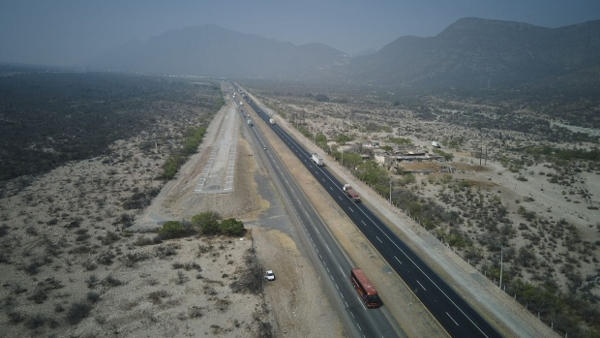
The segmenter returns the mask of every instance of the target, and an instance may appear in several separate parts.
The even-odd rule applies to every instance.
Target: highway
[[[292,151],[329,194],[340,206],[357,227],[379,252],[393,270],[400,276],[448,333],[451,337],[502,337],[499,333],[486,321],[448,285],[378,218],[364,204],[352,202],[342,191],[342,183],[324,167],[318,167],[311,160],[311,154],[304,147],[291,137],[279,126],[269,124],[269,116],[253,101],[247,100],[249,104],[263,121],[271,128]],[[328,265],[330,270],[335,270],[336,266]],[[344,266],[343,270],[348,274],[348,267]],[[257,120],[253,123],[262,123]]]
[[[350,336],[367,338],[372,337],[406,337],[386,308],[367,309],[350,282],[350,271],[354,266],[350,263],[321,220],[319,216],[276,154],[270,150],[269,144],[259,130],[245,123],[245,125],[253,139],[258,152],[266,164],[272,178],[286,203],[287,207],[291,209],[302,227],[309,248],[313,248],[314,260],[321,264],[316,264],[321,276],[326,276],[330,279],[324,280],[332,300],[338,309],[342,309],[340,316]],[[243,121],[247,120],[246,116],[240,111]]]

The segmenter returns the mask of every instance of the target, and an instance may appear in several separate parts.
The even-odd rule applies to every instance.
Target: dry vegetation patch
[[[595,215],[600,205],[600,191],[597,184],[600,166],[597,160],[597,137],[571,133],[545,120],[544,114],[522,114],[489,104],[443,100],[438,98],[390,101],[385,95],[337,91],[328,93],[329,102],[321,102],[302,92],[303,87],[273,90],[263,87],[255,90],[274,113],[287,120],[292,127],[323,148],[323,152],[333,151],[334,157],[341,163],[339,154],[335,152],[340,142],[326,142],[345,136],[345,166],[356,175],[364,175],[364,167],[350,161],[352,152],[369,155],[371,151],[360,146],[365,142],[376,141],[383,145],[392,145],[391,139],[403,138],[411,140],[414,145],[428,147],[432,141],[440,141],[443,151],[454,156],[453,163],[401,163],[402,169],[408,172],[432,170],[432,174],[393,175],[394,183],[392,199],[400,208],[495,283],[499,282],[501,253],[503,261],[503,285],[508,293],[537,315],[538,310],[545,323],[554,322],[554,328],[571,336],[584,336],[589,332],[597,333],[600,328],[591,318],[598,315],[600,228]],[[372,188],[387,199],[389,195],[389,177],[368,182]],[[455,168],[449,172],[438,174],[442,165]],[[476,122],[486,128],[471,128]],[[551,298],[553,306],[542,300]],[[569,142],[578,139],[584,142]]]

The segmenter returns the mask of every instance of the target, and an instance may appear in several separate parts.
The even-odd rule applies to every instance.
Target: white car
[[[271,270],[267,270],[264,276],[264,278],[268,280],[269,281],[274,281],[276,278],[273,271]]]

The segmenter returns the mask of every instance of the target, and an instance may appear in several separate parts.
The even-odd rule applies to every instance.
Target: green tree
[[[219,232],[222,234],[230,236],[242,236],[245,232],[245,230],[242,222],[234,218],[228,218],[230,219],[223,220],[219,225]]]
[[[166,221],[158,231],[158,235],[163,239],[167,239],[183,237],[187,235],[187,232],[184,226],[180,222],[176,221]]]
[[[194,228],[197,228],[200,233],[206,235],[216,235],[219,231],[219,223],[220,217],[217,213],[213,212],[203,212],[192,217],[191,221]]]

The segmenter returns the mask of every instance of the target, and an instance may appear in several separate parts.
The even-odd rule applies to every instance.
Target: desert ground
[[[290,121],[293,129],[298,125],[313,134],[321,131],[330,140],[341,134],[350,135],[353,140],[344,146],[347,151],[360,152],[362,143],[377,141],[382,146],[395,144],[387,140],[394,138],[407,138],[416,146],[431,153],[431,140],[462,140],[460,146],[442,149],[454,156],[452,162],[422,162],[402,163],[402,170],[415,172],[414,182],[403,186],[414,193],[415,198],[435,200],[444,210],[465,216],[465,222],[444,228],[424,229],[418,220],[401,208],[387,208],[387,198],[380,196],[353,176],[346,167],[337,174],[374,198],[366,200],[384,214],[388,212],[410,219],[401,226],[391,221],[404,236],[411,238],[417,250],[437,261],[437,255],[431,255],[430,241],[435,249],[465,267],[464,275],[472,275],[474,279],[489,280],[481,283],[497,287],[481,292],[497,294],[500,253],[500,237],[504,242],[504,276],[536,284],[550,283],[562,293],[573,293],[574,297],[597,298],[600,291],[598,280],[599,228],[596,215],[599,203],[598,170],[594,163],[576,162],[565,168],[536,158],[521,167],[512,165],[518,163],[522,155],[510,149],[543,144],[543,138],[539,135],[507,130],[489,132],[484,135],[478,130],[438,121],[424,121],[414,117],[412,111],[399,109],[385,102],[375,103],[372,97],[349,98],[340,102],[316,102],[308,95],[295,95],[281,90],[274,93],[263,88],[264,94],[259,96],[271,109],[273,116],[282,115],[278,122]],[[488,228],[486,218],[478,215],[493,215],[500,209],[506,219],[501,231]],[[323,153],[329,166],[336,171],[340,163],[315,146],[313,139],[305,139],[305,143],[315,151]],[[469,248],[454,245],[449,239],[454,232],[469,238]],[[442,268],[461,287],[470,284],[449,269]],[[555,317],[551,320],[545,319],[543,325],[551,326],[565,318]],[[486,147],[487,158],[480,160],[476,155],[482,146]],[[509,286],[503,284],[503,290],[514,299]],[[454,168],[451,175],[441,169],[448,166]],[[517,305],[514,311],[518,314],[523,306]],[[402,180],[402,176],[395,175],[395,179]],[[593,149],[593,144],[582,145]],[[425,169],[431,173],[420,174]],[[438,261],[441,266],[448,262]],[[297,131],[297,137],[304,137]],[[510,167],[505,161],[510,159]]]
[[[6,185],[0,204],[0,232],[1,306],[3,314],[0,330],[1,336],[101,336],[114,335],[158,337],[169,336],[271,337],[340,337],[345,335],[342,325],[314,268],[308,250],[270,180],[266,169],[253,155],[259,148],[249,142],[243,124],[232,113],[233,105],[228,101],[211,123],[197,153],[182,167],[175,179],[165,183],[155,179],[166,156],[159,148],[153,156],[146,156],[140,149],[150,135],[142,134],[112,144],[112,155],[68,164],[39,177],[17,179]],[[498,301],[501,311],[487,313],[492,321],[494,315],[521,319],[497,322],[505,336],[552,336],[549,324],[539,320],[485,277],[485,259],[469,263],[463,253],[439,240],[437,234],[424,229],[400,209],[390,205],[367,186],[354,180],[348,170],[326,156],[327,166],[353,184],[377,212],[387,217],[403,238],[408,239],[453,283],[470,302],[488,308]],[[296,160],[260,123],[272,147],[285,162],[342,246],[356,264],[366,269],[381,292],[389,311],[409,337],[445,337],[444,332],[426,310],[365,241]],[[573,203],[578,195],[568,194],[571,198],[568,202],[561,188],[547,184],[546,174],[553,171],[542,163],[516,174],[491,159],[482,168],[465,149],[455,152],[454,165],[459,171],[454,178],[479,181],[483,195],[499,194],[515,220],[520,220],[519,207],[525,204],[528,210],[557,219],[565,218],[583,232],[580,237],[592,242],[599,234],[593,226],[595,212],[582,203]],[[154,243],[154,231],[168,220],[187,221],[194,215],[205,211],[216,211],[223,217],[242,220],[249,233],[241,238],[213,237],[191,237]],[[218,177],[226,170],[229,157],[219,157],[223,139],[219,133],[228,128],[238,136],[228,140],[227,150],[236,147],[233,192],[203,193],[195,191],[207,163],[213,159],[214,181],[207,186],[225,186]],[[450,133],[450,127],[433,123],[421,123],[406,112],[402,114],[404,129],[394,129],[395,136],[410,137],[417,144],[428,145],[430,136],[440,128]],[[123,206],[136,192],[159,191],[148,207],[138,212],[125,211]],[[438,197],[443,190],[434,177],[418,175],[417,194],[426,197]],[[345,131],[350,125],[315,107],[314,129],[324,126]],[[593,197],[600,193],[595,174],[583,172],[577,175]],[[275,270],[277,281],[253,283],[252,274],[269,268]],[[296,104],[288,105],[265,98],[267,104],[278,109],[312,111]],[[577,268],[591,273],[598,264],[590,259]],[[565,248],[562,231],[559,246],[551,247],[556,257]],[[532,267],[521,271],[524,278],[533,278],[537,271]],[[388,133],[365,134],[364,139],[384,139]],[[316,148],[298,132],[294,134],[309,147]],[[292,126],[283,118],[277,121],[293,131]],[[517,180],[518,174],[527,175],[528,181]],[[526,331],[519,331],[518,325],[527,325]],[[462,208],[449,203],[447,208]],[[524,241],[525,235],[514,239]]]
[[[198,153],[187,162],[176,179],[166,183],[156,179],[167,154],[157,147],[152,157],[139,150],[152,137],[146,133],[112,144],[111,155],[68,164],[38,177],[21,178],[7,183],[0,203],[1,227],[0,298],[3,317],[0,326],[0,335],[4,337],[31,336],[106,336],[187,337],[265,337],[278,336],[303,337],[342,336],[343,329],[320,287],[319,279],[297,242],[297,235],[262,167],[254,160],[252,147],[243,136],[238,119],[227,124],[224,132],[238,136],[231,139],[237,147],[234,193],[202,194],[194,192],[201,172],[214,146],[218,144],[221,125],[234,105],[229,102],[212,121]],[[214,237],[193,237],[156,242],[154,231],[167,220],[184,220],[203,211],[215,211],[225,218],[234,217],[244,222],[248,232],[243,238]],[[137,193],[154,190],[159,192],[150,205],[142,211],[132,212],[122,206]],[[275,270],[277,280],[268,284],[262,280],[263,266]],[[165,124],[162,128],[173,129],[173,125]]]

